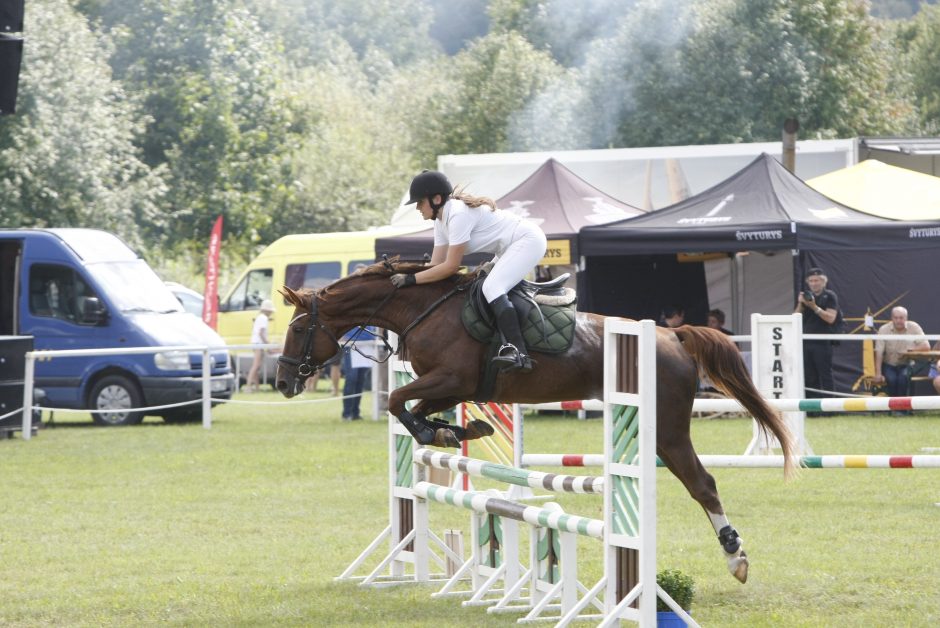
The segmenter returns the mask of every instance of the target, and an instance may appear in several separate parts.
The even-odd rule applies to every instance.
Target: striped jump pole
[[[919,410],[940,410],[940,396],[920,396],[916,397],[863,397],[845,398],[841,397],[808,399],[785,398],[781,399],[764,399],[770,406],[780,411],[789,412],[827,412],[838,413]],[[694,399],[692,410],[696,412],[747,412],[736,399]],[[544,403],[524,406],[536,410],[574,410],[581,409],[595,411],[603,410],[603,402],[596,400]]]
[[[475,491],[464,491],[426,482],[418,482],[413,489],[416,495],[422,498],[468,509],[480,513],[488,513],[528,523],[533,525],[600,539],[604,539],[604,521],[565,513],[561,511],[518,503]]]
[[[858,455],[822,455],[800,456],[797,463],[800,467],[810,469],[905,469],[940,468],[940,455],[897,455],[862,454]],[[706,468],[783,468],[783,455],[740,455],[700,454],[699,459]],[[579,467],[603,467],[603,454],[524,454],[523,463],[528,466]],[[664,463],[657,457],[657,467],[665,467]]]
[[[415,451],[413,455],[414,462],[427,466],[444,469],[477,477],[484,477],[514,485],[560,492],[601,494],[603,490],[603,477],[579,476],[555,474],[516,468],[475,459],[422,448]]]

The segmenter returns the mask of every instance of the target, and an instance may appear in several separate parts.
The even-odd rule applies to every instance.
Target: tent
[[[551,157],[525,180],[496,201],[498,207],[518,214],[540,225],[549,240],[548,253],[542,264],[548,266],[576,264],[578,258],[577,233],[583,226],[600,224],[642,214],[641,210],[620,201],[595,188]],[[430,254],[433,248],[433,228],[411,234],[381,238],[376,240],[376,255],[400,255],[402,259],[419,260],[425,253]],[[487,260],[491,255],[483,255]]]
[[[877,160],[869,159],[858,164],[807,180],[807,184],[823,194],[867,213],[887,218],[907,220],[940,220],[940,177],[934,176],[887,164]]]
[[[777,314],[793,312],[805,269],[816,265],[825,269],[851,327],[859,327],[868,309],[885,317],[884,308],[895,303],[905,305],[929,333],[940,331],[940,312],[934,306],[934,269],[940,267],[940,222],[896,221],[861,212],[826,197],[783,168],[776,160],[765,153],[734,175],[698,195],[647,215],[580,230],[579,245],[586,271],[579,300],[583,307],[597,313],[655,319],[663,306],[674,302],[685,306],[687,322],[703,325],[708,308],[730,309],[733,331],[748,334],[750,313]],[[857,379],[861,361],[859,343],[843,343],[836,355],[837,387],[846,388]]]

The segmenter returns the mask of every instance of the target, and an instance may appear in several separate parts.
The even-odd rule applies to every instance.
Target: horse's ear
[[[302,305],[299,295],[291,289],[285,285],[281,290],[277,291],[288,300],[292,305],[297,306]]]

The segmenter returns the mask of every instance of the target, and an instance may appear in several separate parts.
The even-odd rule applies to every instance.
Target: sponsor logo
[[[924,238],[931,238],[940,237],[940,227],[932,227],[928,228],[910,228],[909,239]]]
[[[783,234],[782,230],[761,230],[759,231],[736,231],[735,236],[736,240],[741,241],[768,240],[783,240]]]
[[[733,217],[727,216],[717,216],[728,204],[734,201],[734,194],[730,194],[724,198],[703,217],[691,218],[684,218],[677,220],[677,224],[684,225],[697,225],[721,223],[725,223],[731,221]]]

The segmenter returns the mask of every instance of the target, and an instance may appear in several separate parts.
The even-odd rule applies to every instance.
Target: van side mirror
[[[229,309],[229,301],[222,301],[220,296],[217,293],[216,297],[217,311],[220,312],[227,312]]]
[[[106,317],[106,312],[97,297],[84,297],[82,303],[82,324],[97,325],[105,321]]]

